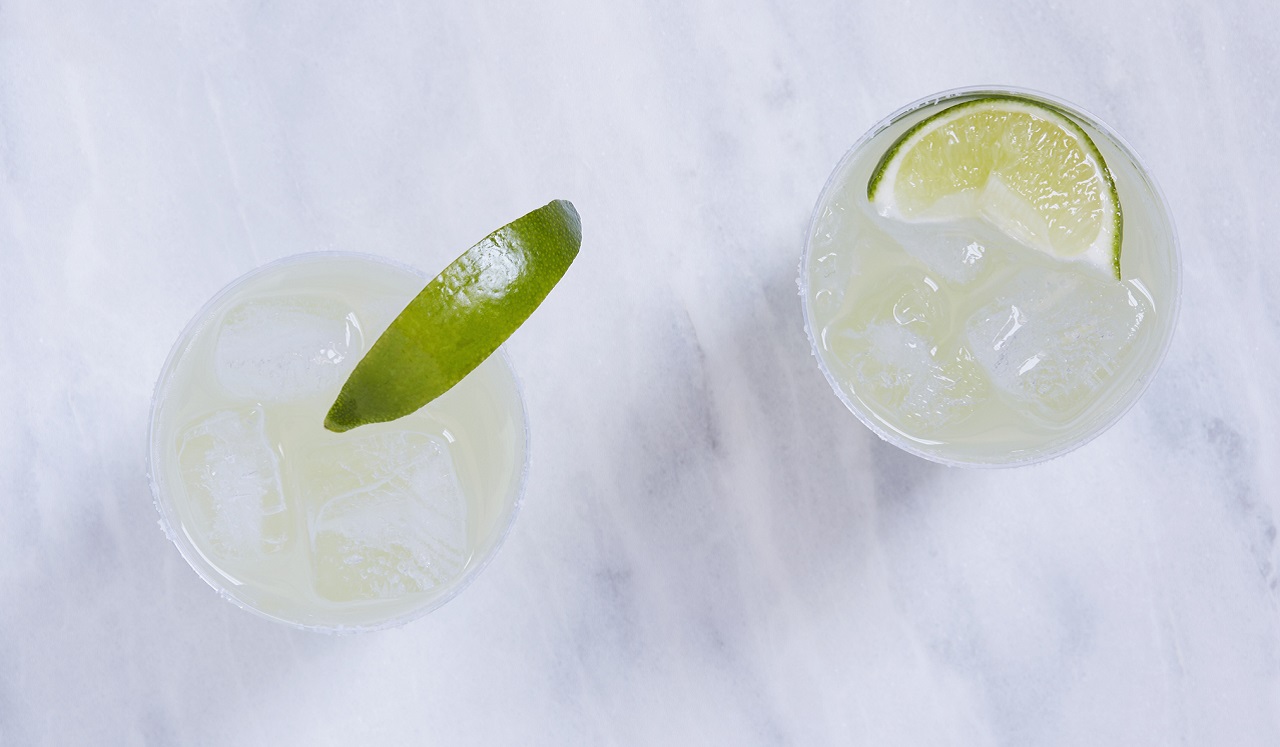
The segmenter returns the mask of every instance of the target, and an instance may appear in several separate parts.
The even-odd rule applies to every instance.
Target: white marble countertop
[[[3,0],[0,12],[0,745],[690,744],[1280,745],[1280,573],[1275,524],[1280,505],[1280,258],[1274,238],[1280,201],[1280,9],[1268,0],[1182,6],[1153,2],[682,3],[568,3],[536,9],[505,3],[190,2]],[[152,386],[175,335],[206,298],[235,276],[276,257],[316,249],[366,250],[435,270],[498,224],[560,196],[582,211],[585,242],[577,264],[508,348],[525,387],[534,442],[524,509],[496,562],[461,596],[427,618],[389,632],[329,638],[265,622],[217,598],[159,531],[145,475],[146,421]],[[947,470],[882,445],[836,400],[808,351],[794,282],[807,218],[830,168],[864,130],[895,108],[936,90],[998,82],[1051,92],[1094,112],[1128,138],[1164,188],[1181,234],[1185,273],[1182,317],[1166,364],[1144,399],[1114,428],[1081,450],[1041,466],[1001,471]]]

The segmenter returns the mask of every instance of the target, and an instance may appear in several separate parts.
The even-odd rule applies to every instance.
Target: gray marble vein
[[[1275,240],[1280,189],[1280,9],[1272,2],[845,2],[499,3],[0,0],[0,744],[965,745],[1280,745],[1280,257]],[[193,573],[158,528],[145,474],[150,392],[171,343],[202,302],[235,276],[274,258],[317,249],[367,250],[433,271],[502,222],[557,197],[572,198],[584,217],[584,250],[567,276],[507,347],[523,382],[532,430],[532,464],[523,510],[501,554],[465,593],[430,616],[397,630],[351,637],[323,637],[268,623],[226,604]],[[1165,365],[1140,404],[1094,443],[1044,465],[997,472],[939,468],[879,442],[835,398],[808,350],[794,278],[809,214],[830,169],[862,132],[894,109],[931,92],[987,82],[1045,90],[1093,111],[1134,145],[1164,189],[1180,232],[1185,273],[1181,320]]]

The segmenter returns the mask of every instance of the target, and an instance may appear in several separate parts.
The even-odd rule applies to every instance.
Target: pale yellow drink
[[[370,629],[403,622],[442,604],[471,579],[490,558],[512,522],[523,483],[526,448],[525,416],[516,380],[503,354],[494,355],[448,392],[410,416],[337,434],[323,428],[323,419],[345,379],[365,351],[428,279],[406,268],[362,254],[320,253],[289,258],[248,273],[209,302],[179,339],[158,385],[152,418],[151,473],[156,500],[172,538],[195,569],[221,593],[247,609],[297,626],[336,630]]]
[[[839,164],[819,199],[811,226],[801,276],[807,328],[825,374],[848,407],[881,437],[918,455],[948,464],[1013,465],[1050,458],[1083,443],[1113,423],[1141,394],[1167,349],[1177,311],[1180,282],[1176,242],[1166,206],[1134,155],[1112,132],[1066,104],[1035,94],[1012,92],[1049,105],[1087,132],[1111,171],[1124,213],[1120,280],[1100,264],[1052,256],[979,215],[957,219],[910,221],[884,215],[869,199],[868,184],[888,149],[916,124],[959,103],[1011,92],[968,90],[929,98],[890,117],[861,140]]]

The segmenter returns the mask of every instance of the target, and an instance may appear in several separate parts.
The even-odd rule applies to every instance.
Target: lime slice
[[[569,267],[579,251],[581,236],[580,217],[570,201],[556,200],[496,230],[461,255],[426,286],[390,324],[352,371],[323,422],[330,431],[342,432],[365,424],[390,421],[411,414],[455,385],[497,349],[533,312]]]
[[[981,217],[1024,244],[1061,259],[1085,261],[1120,279],[1122,214],[1115,182],[1099,150],[1082,128],[1063,112],[1048,105],[1021,97],[989,96],[954,105],[919,122],[900,137],[883,156],[868,184],[868,197],[882,216],[912,222],[941,221]]]

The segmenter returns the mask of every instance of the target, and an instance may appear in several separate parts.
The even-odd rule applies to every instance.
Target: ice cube
[[[990,256],[993,252],[1006,251],[1013,241],[981,220],[973,219],[943,222],[907,222],[876,216],[876,224],[908,253],[944,279],[955,284],[966,285],[978,279],[990,264]]]
[[[860,330],[846,332],[845,363],[852,372],[855,391],[888,408],[900,419],[927,432],[968,418],[987,397],[986,386],[968,351],[962,347],[950,354],[940,351],[939,347],[908,327],[891,322],[877,321]]]
[[[987,386],[970,353],[962,347],[943,348],[938,342],[950,325],[950,309],[938,286],[918,270],[893,274],[878,284],[880,290],[859,302],[849,316],[834,321],[824,332],[824,342],[847,370],[846,380],[853,382],[855,392],[892,410],[898,419],[927,432],[969,417],[987,397]]]
[[[363,346],[360,325],[354,313],[344,305],[329,299],[296,296],[247,301],[232,309],[225,315],[215,348],[215,368],[219,382],[230,394],[262,401],[283,402],[305,398],[340,386],[361,355]]]
[[[264,416],[259,408],[241,410],[225,410],[213,413],[185,430],[179,440],[179,462],[183,479],[199,528],[217,554],[228,559],[247,558],[280,551],[290,536],[277,458],[266,436]]]
[[[975,357],[996,387],[1045,417],[1060,421],[1077,414],[1111,379],[1138,332],[1147,312],[1145,301],[1127,285],[1082,267],[1065,266],[1055,269],[1034,265],[1022,269],[995,293],[996,299],[976,311],[966,322],[966,336]]]
[[[386,599],[433,589],[459,576],[468,559],[467,504],[445,444],[428,433],[393,431],[359,437],[311,453],[311,477],[319,484],[310,491],[323,502],[311,521],[315,589],[322,597],[335,601]]]

